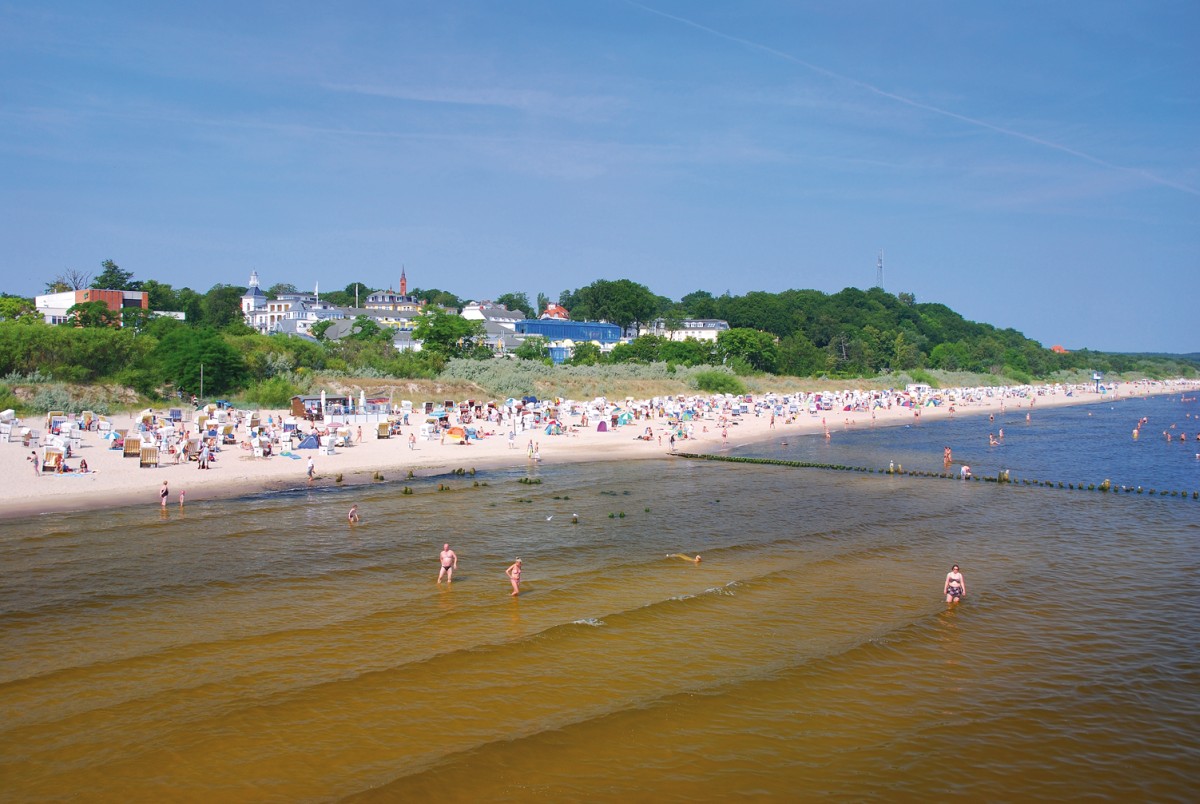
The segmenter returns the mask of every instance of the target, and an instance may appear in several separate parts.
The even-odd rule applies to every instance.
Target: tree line
[[[1193,375],[1196,365],[1175,359],[1090,352],[1057,353],[1015,331],[967,320],[943,304],[919,303],[911,294],[849,288],[833,294],[812,290],[715,295],[699,290],[674,301],[628,279],[603,280],[559,294],[558,302],[577,320],[604,320],[632,331],[656,321],[667,335],[641,335],[606,352],[589,343],[576,344],[570,363],[664,363],[686,366],[722,365],[740,374],[759,373],[850,378],[924,369],[989,373],[1025,383],[1067,369]],[[240,303],[247,288],[217,283],[204,293],[151,280],[136,280],[109,259],[95,278],[70,271],[45,284],[48,292],[76,286],[147,292],[151,311],[184,311],[186,320],[155,316],[139,309],[113,314],[99,302],[75,307],[69,321],[56,327],[44,324],[28,298],[0,295],[0,376],[48,375],[67,382],[110,382],[131,387],[148,396],[199,391],[201,365],[207,394],[243,391],[267,404],[280,405],[315,371],[406,378],[434,378],[452,358],[491,359],[481,323],[456,315],[466,300],[435,287],[412,293],[429,304],[415,322],[414,338],[424,344],[420,352],[398,352],[392,345],[392,330],[363,315],[353,321],[348,335],[335,341],[324,338],[325,322],[313,328],[319,341],[257,333],[244,324]],[[688,319],[722,319],[730,325],[714,342],[672,338]],[[338,306],[351,307],[376,290],[357,281],[321,297]],[[536,309],[525,293],[513,292],[495,300],[531,317],[550,300],[538,293]],[[548,343],[532,336],[514,353],[518,359],[548,361]],[[293,285],[280,283],[265,290],[270,297],[297,292]]]

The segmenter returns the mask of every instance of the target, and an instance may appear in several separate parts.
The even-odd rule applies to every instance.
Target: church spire
[[[407,295],[407,284],[405,272],[403,265],[400,277],[399,290],[399,295],[403,296]]]

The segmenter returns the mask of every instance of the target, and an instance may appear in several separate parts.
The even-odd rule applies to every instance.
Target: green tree
[[[276,283],[269,287],[265,292],[268,298],[273,299],[277,299],[280,295],[289,294],[294,294],[299,292],[294,284],[288,283]]]
[[[391,342],[394,333],[391,328],[382,326],[372,317],[365,315],[359,315],[354,320],[349,333],[346,337],[355,340],[363,341],[384,340]]]
[[[615,363],[633,362],[646,364],[660,361],[660,351],[665,340],[660,336],[647,334],[638,337],[629,342],[616,345],[610,353],[610,360]]]
[[[242,356],[214,329],[204,327],[195,329],[176,329],[160,340],[154,350],[153,357],[162,379],[180,389],[196,393],[200,391],[201,367],[203,372],[205,394],[219,394],[242,387],[247,377],[247,368]]]
[[[525,338],[517,348],[511,353],[519,359],[547,362],[549,361],[549,351],[547,339],[541,336],[530,336]]]
[[[461,310],[464,305],[463,300],[451,292],[437,289],[417,289],[412,292],[413,295],[431,305],[435,305],[448,309],[457,311]]]
[[[581,342],[575,344],[571,358],[568,362],[572,365],[584,366],[587,365],[596,365],[602,362],[602,354],[600,348],[597,344],[590,342]]]
[[[680,304],[687,312],[686,317],[707,319],[718,318],[716,299],[708,291],[697,290],[682,297]]]
[[[128,307],[121,310],[119,315],[121,326],[130,332],[136,334],[143,332],[150,321],[155,317],[152,311],[138,307]]]
[[[61,325],[71,327],[107,327],[117,325],[120,321],[120,314],[111,311],[106,303],[99,301],[92,301],[75,304],[66,310],[65,319]]]
[[[907,370],[919,367],[921,362],[921,354],[917,347],[907,339],[903,331],[896,335],[893,345],[893,353],[890,365],[892,369],[898,371]]]
[[[325,319],[318,322],[311,326],[309,330],[310,334],[319,341],[324,341],[326,338],[326,332],[334,323],[334,319]]]
[[[169,316],[158,316],[151,318],[145,327],[144,334],[156,340],[160,340],[173,331],[177,329],[187,329],[188,325],[184,322]]]
[[[602,279],[571,293],[564,292],[563,296],[572,306],[565,305],[575,320],[598,320],[614,323],[625,329],[636,323],[643,323],[652,320],[659,308],[659,298],[646,287],[627,279],[611,281]]]
[[[823,372],[827,366],[826,354],[801,333],[794,333],[782,339],[779,345],[779,373],[794,376],[815,376]]]
[[[706,341],[701,341],[690,337],[680,341],[665,339],[661,342],[659,349],[659,358],[664,362],[689,366],[695,366],[713,363],[716,358],[714,343]]]
[[[527,294],[523,292],[512,292],[499,295],[495,301],[498,304],[502,305],[511,311],[521,311],[527,318],[532,317],[531,313],[533,307]]]
[[[162,283],[152,279],[141,281],[141,290],[147,293],[148,306],[151,311],[182,311],[176,294],[171,285]]]
[[[149,338],[138,338],[116,327],[49,326],[42,322],[0,321],[0,376],[13,372],[28,374],[36,370],[66,382],[87,382],[106,377],[113,377],[127,367],[138,363],[154,344]]]
[[[732,328],[718,334],[717,351],[722,360],[741,360],[758,371],[773,372],[777,370],[778,362],[778,349],[775,339],[769,333],[747,328]]]
[[[344,290],[328,292],[322,295],[322,300],[334,305],[342,307],[361,307],[375,290],[360,282],[350,282]]]
[[[204,315],[204,296],[188,287],[183,287],[176,292],[176,308],[185,313],[185,319],[190,326],[202,326]],[[239,312],[240,310],[240,297],[239,299]]]
[[[37,313],[34,300],[15,296],[4,295],[0,297],[0,320],[11,321],[41,318]]]
[[[113,260],[109,259],[102,262],[102,272],[94,278],[93,284],[96,288],[110,290],[135,291],[141,289],[141,283],[133,281],[133,273],[122,270]]]
[[[970,353],[967,346],[962,341],[953,343],[941,343],[934,347],[929,354],[929,363],[932,368],[948,371],[959,371],[968,367],[970,363]]]
[[[204,296],[201,303],[202,317],[201,324],[215,328],[222,328],[234,323],[239,323],[244,321],[241,305],[241,299],[247,288],[218,284],[212,287]]]
[[[429,307],[414,320],[413,338],[422,341],[422,350],[429,350],[446,358],[466,356],[473,352],[477,344],[484,341],[486,337],[485,329],[482,321],[465,319],[454,313],[450,313],[437,307]]]

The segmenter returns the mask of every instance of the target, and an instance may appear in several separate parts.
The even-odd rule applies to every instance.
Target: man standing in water
[[[453,572],[457,567],[457,556],[447,543],[443,545],[443,549],[440,554],[441,569],[440,569],[437,581],[440,585],[443,576],[446,576],[448,583],[452,583],[452,578]]]
[[[955,564],[947,575],[945,580],[943,594],[945,594],[947,603],[955,603],[959,602],[960,598],[966,596],[965,580],[957,564]]]

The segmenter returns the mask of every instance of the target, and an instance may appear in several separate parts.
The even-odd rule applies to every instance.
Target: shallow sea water
[[[159,512],[156,507],[60,515],[0,526],[0,799],[296,801],[417,799],[716,800],[731,796],[920,799],[963,793],[995,800],[1088,798],[1194,800],[1200,790],[1200,651],[1193,636],[1200,617],[1200,501],[754,465],[668,459],[647,462],[554,466],[345,489],[301,490]],[[906,462],[940,461],[942,442],[969,443],[983,424],[965,421],[737,449],[734,453],[881,466],[901,452]],[[1038,434],[1007,430],[1004,460],[1047,474],[1087,423],[1086,409],[1034,412]],[[1070,469],[1133,473],[1125,439]],[[970,595],[952,608],[938,594],[953,562],[963,568]],[[460,553],[454,586],[434,584],[442,541]],[[526,562],[522,596],[512,600],[503,570],[518,554]],[[366,521],[350,529],[344,511],[356,501]],[[1111,416],[1122,423],[1142,402],[1130,402]],[[703,553],[700,566],[669,556]]]

